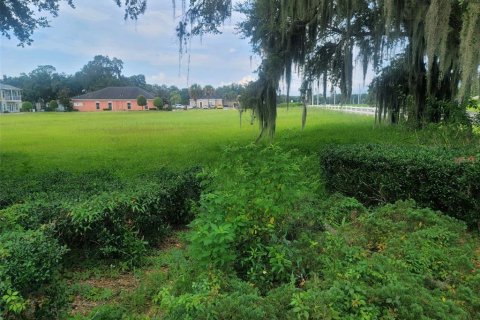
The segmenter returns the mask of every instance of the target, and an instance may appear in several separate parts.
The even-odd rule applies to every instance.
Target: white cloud
[[[82,20],[92,23],[107,21],[112,17],[105,11],[97,10],[89,6],[78,5],[74,8],[72,8],[67,4],[62,2],[62,4],[60,7],[60,14],[64,17],[69,17],[73,18],[82,17]],[[51,21],[55,24],[55,19]]]
[[[241,79],[237,81],[237,83],[242,84],[247,84],[252,81],[254,81],[257,79],[255,78],[251,75],[247,75],[241,78]]]
[[[165,83],[165,82],[167,78],[165,74],[166,73],[161,72],[155,75],[146,76],[147,83],[157,84],[161,84]]]

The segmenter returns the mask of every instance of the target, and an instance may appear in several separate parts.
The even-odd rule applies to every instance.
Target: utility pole
[[[310,89],[311,95],[311,105],[314,105],[314,90],[313,81],[310,85],[311,87],[311,91]]]
[[[324,105],[327,106],[327,97],[326,93],[327,91],[326,80],[324,80],[323,87],[323,93],[324,101]]]
[[[361,89],[359,84],[358,102],[359,106],[361,103]]]

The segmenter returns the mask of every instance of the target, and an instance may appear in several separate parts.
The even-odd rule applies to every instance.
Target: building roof
[[[22,90],[22,89],[6,84],[0,83],[0,89],[9,90]]]
[[[91,92],[71,98],[73,99],[96,100],[108,99],[117,100],[130,99],[134,100],[141,95],[148,99],[152,99],[156,96],[154,94],[143,89],[136,87],[106,87],[106,88]]]
[[[224,100],[221,98],[198,98],[197,101],[200,100]],[[195,100],[193,99],[189,98],[191,99],[189,100]]]

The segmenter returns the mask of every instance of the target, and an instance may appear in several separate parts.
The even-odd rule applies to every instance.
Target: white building
[[[21,98],[21,89],[6,84],[0,83],[0,113],[7,112],[20,112],[21,107],[22,103]]]
[[[195,100],[191,99],[190,100],[190,107],[203,109],[204,108],[210,108],[223,107],[223,100],[221,99],[213,99],[215,98],[209,99],[205,98],[201,98],[197,100],[195,105]]]

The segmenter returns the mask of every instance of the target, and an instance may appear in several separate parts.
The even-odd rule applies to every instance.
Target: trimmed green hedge
[[[462,220],[472,227],[479,224],[480,214],[480,158],[473,152],[453,152],[438,148],[416,147],[402,147],[386,145],[351,145],[347,146],[329,146],[321,152],[321,164],[323,168],[327,190],[334,192],[340,192],[346,195],[355,197],[365,204],[370,205],[406,199],[414,199],[419,205],[436,209]]]
[[[73,250],[80,250],[106,258],[117,258],[132,264],[138,263],[149,245],[155,245],[165,236],[171,227],[186,225],[194,218],[190,203],[199,200],[201,191],[201,183],[197,176],[200,168],[193,168],[179,173],[176,173],[163,169],[146,176],[121,183],[112,177],[111,182],[100,184],[93,181],[86,182],[83,175],[69,176],[59,181],[68,183],[69,189],[56,183],[55,174],[43,175],[44,180],[35,181],[32,185],[46,185],[48,192],[33,193],[21,203],[12,205],[0,211],[0,234],[13,230],[27,230],[48,229],[55,238]],[[99,187],[96,193],[86,185],[81,189],[82,181]],[[89,172],[86,177],[91,177]]]
[[[104,191],[117,190],[123,188],[125,184],[113,171],[102,169],[76,173],[56,169],[40,173],[30,172],[13,172],[0,169],[0,209],[6,208],[14,204],[22,203],[34,199],[46,199],[55,200],[68,198],[70,199],[94,195]]]
[[[8,195],[0,199],[0,203],[7,207],[0,210],[0,319],[23,318],[48,319],[63,319],[62,313],[67,301],[58,276],[62,263],[74,262],[78,265],[78,257],[115,259],[128,268],[140,264],[149,246],[154,246],[165,236],[171,227],[188,224],[193,219],[192,202],[200,200],[201,182],[198,177],[199,167],[177,173],[164,169],[126,182],[106,171],[72,174],[54,171],[36,176],[29,181],[22,177],[6,182],[21,191],[15,198]]]

